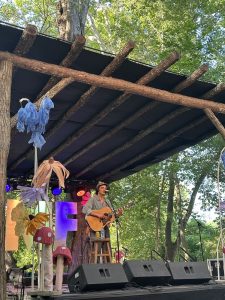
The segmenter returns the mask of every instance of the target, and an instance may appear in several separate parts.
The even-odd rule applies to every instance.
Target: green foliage
[[[36,26],[40,32],[49,34],[54,36],[58,36],[58,32],[56,20],[56,8],[57,0],[41,0],[43,1],[35,0],[32,1],[28,0],[10,0],[6,1],[2,0],[0,2],[0,19],[3,21],[18,25],[23,27],[27,24],[32,24]]]
[[[86,27],[86,31],[87,45],[91,47],[109,52],[115,53],[119,51],[129,39],[135,40],[137,46],[130,55],[130,57],[143,63],[155,65],[174,50],[180,51],[183,58],[170,69],[180,73],[190,74],[203,63],[208,63],[211,69],[205,74],[205,79],[212,81],[219,81],[223,79],[224,65],[224,58],[225,49],[223,46],[225,26],[225,12],[220,8],[225,6],[225,0],[206,1],[202,0],[197,1],[163,0],[157,0],[153,1],[141,0],[137,1],[133,0],[101,0],[103,1],[91,0]],[[4,21],[19,25],[24,26],[28,23],[35,24],[41,32],[58,37],[58,32],[56,16],[57,16],[57,0],[36,0],[32,1],[28,0],[20,0],[10,1],[0,0],[0,19]]]
[[[184,151],[158,164],[111,184],[110,196],[117,208],[130,201],[134,202],[134,206],[128,209],[121,218],[120,236],[122,245],[129,249],[129,258],[145,258],[150,257],[152,250],[156,250],[164,256],[165,222],[168,217],[166,212],[169,183],[169,175],[171,171],[176,174],[177,182],[176,190],[173,201],[172,230],[172,242],[176,240],[181,220],[185,215],[189,207],[191,194],[199,179],[202,174],[206,173],[205,179],[198,189],[198,198],[202,204],[202,208],[207,209],[218,206],[218,196],[216,187],[217,181],[216,175],[217,171],[217,167],[221,149],[223,148],[224,142],[220,136],[216,136]],[[199,257],[198,248],[194,247],[196,238],[198,240],[198,231],[190,229],[189,225],[185,234],[191,253]],[[205,233],[205,251],[208,256],[213,249],[213,255],[215,255],[215,247],[212,246],[211,241],[215,241]],[[215,238],[218,236],[218,229],[213,227],[212,232]],[[160,208],[160,224],[157,224],[157,213]],[[189,236],[191,231],[194,235],[195,239]],[[211,231],[211,225],[206,224]],[[157,237],[157,230],[159,231]]]
[[[207,223],[200,219],[192,218],[188,224],[186,232],[186,239],[188,247],[188,251],[192,256],[197,258],[197,260],[201,261],[202,259],[202,252],[203,249],[203,256],[205,259],[208,258],[216,258],[217,256],[216,250],[220,231],[219,227],[215,222]],[[201,240],[202,242],[202,250],[201,251]],[[221,248],[221,252],[222,254],[222,250]]]
[[[37,256],[35,252],[34,253],[32,249],[30,250],[28,250],[24,242],[23,238],[20,238],[19,241],[19,247],[18,251],[14,252],[13,257],[16,259],[17,263],[17,267],[23,267],[24,265],[33,264],[33,254],[34,256],[34,265],[37,266]]]
[[[225,1],[179,1],[162,0],[150,1],[142,0],[138,1],[132,0],[122,0],[120,1],[112,0],[90,6],[89,15],[93,17],[95,28],[89,18],[87,29],[88,44],[93,47],[108,51],[115,53],[123,46],[128,39],[134,40],[137,45],[136,49],[131,53],[130,57],[148,64],[156,64],[175,49],[181,52],[183,58],[170,69],[188,74],[205,62],[209,63],[211,69],[204,78],[217,81],[223,78],[223,57],[225,49],[222,46],[225,27],[225,14],[220,8],[225,5]]]
[[[153,1],[141,0],[91,0],[86,27],[87,46],[114,53],[118,52],[130,38],[136,42],[136,47],[129,57],[143,63],[155,65],[174,50],[180,51],[182,55],[181,60],[171,67],[172,71],[189,74],[199,67],[203,63],[209,63],[210,69],[203,79],[218,82],[223,79],[225,46],[224,48],[225,10],[220,9],[225,6],[225,0],[203,1],[157,0]],[[110,195],[116,207],[122,206],[131,201],[135,203],[134,207],[126,210],[121,220],[120,234],[122,245],[129,249],[130,258],[145,258],[150,256],[152,249],[157,249],[163,255],[165,235],[164,230],[166,221],[169,217],[166,212],[168,202],[169,180],[169,174],[174,174],[176,183],[173,201],[172,228],[172,242],[176,240],[180,223],[189,207],[192,193],[202,175],[204,180],[197,190],[197,196],[202,205],[202,209],[210,209],[218,204],[217,189],[217,164],[221,150],[224,146],[224,140],[217,136],[188,149],[157,165],[152,166],[140,172],[112,184]],[[41,32],[58,37],[58,32],[56,17],[57,13],[56,0],[20,0],[10,1],[0,0],[0,19],[17,25],[24,26],[28,23],[35,24]],[[215,242],[217,228],[212,225],[205,224],[207,230],[204,230],[204,241],[206,257],[215,255],[214,240]],[[198,233],[192,219],[186,230],[186,238],[190,251],[199,257]],[[221,193],[225,194],[224,175],[222,171],[221,178]],[[16,253],[18,260],[23,260],[29,254],[21,255]],[[113,231],[113,243],[115,247],[115,227]]]

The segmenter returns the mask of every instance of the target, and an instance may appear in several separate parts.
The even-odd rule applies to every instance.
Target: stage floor
[[[59,296],[49,297],[47,299],[58,299],[56,300],[69,299],[83,300],[88,299],[101,299],[120,300],[120,299],[129,300],[180,300],[225,300],[225,285],[217,283],[212,283],[208,284],[189,285],[171,286],[155,286],[157,287],[148,286],[140,288],[141,287],[128,287],[118,290],[106,290],[89,292],[77,293],[65,293]]]

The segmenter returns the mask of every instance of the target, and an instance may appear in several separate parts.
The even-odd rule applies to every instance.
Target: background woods
[[[144,64],[156,65],[174,50],[180,51],[183,58],[171,66],[170,70],[189,75],[201,65],[206,62],[209,66],[209,70],[202,78],[209,81],[219,83],[224,81],[224,49],[225,12],[222,8],[225,4],[225,0],[205,1],[174,1],[166,0],[162,1],[106,0],[59,0],[32,0],[0,0],[0,21],[12,23],[23,27],[27,24],[34,24],[42,34],[46,34],[73,42],[77,36],[85,36],[86,46],[110,53],[117,53],[130,40],[135,41],[136,46],[129,57]],[[201,247],[199,237],[199,225],[196,220],[200,219],[205,257],[215,257],[215,241],[219,231],[216,222],[210,224],[200,217],[201,211],[196,216],[196,206],[201,210],[209,210],[217,206],[217,165],[221,149],[225,146],[221,136],[216,136],[169,158],[138,173],[111,184],[109,196],[117,208],[133,201],[134,206],[126,210],[121,220],[120,233],[121,245],[129,250],[129,258],[147,258],[151,256],[152,250],[156,250],[160,255],[170,260],[178,259],[181,252],[180,246],[194,257],[202,259]],[[79,252],[79,256],[73,263],[73,269],[79,263],[80,252],[84,247],[85,237],[83,220],[80,213],[79,217],[80,231],[75,236],[70,236],[70,240],[74,253]],[[8,131],[1,133],[4,137],[6,153],[10,142],[5,135]],[[30,263],[29,254],[23,254],[23,264]],[[5,198],[2,194],[1,215],[4,215]],[[5,228],[3,224],[0,234],[2,242]],[[5,165],[0,167],[4,178],[6,170]],[[223,189],[224,176],[222,171],[221,181],[222,193]],[[9,96],[1,100],[7,105]],[[15,257],[20,260],[20,255],[16,252]],[[0,263],[1,268],[4,264],[3,257]],[[112,228],[115,243],[115,228]],[[7,66],[9,73],[12,66]],[[79,202],[79,212],[81,207]]]

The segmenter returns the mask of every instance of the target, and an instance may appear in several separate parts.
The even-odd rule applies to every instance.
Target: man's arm
[[[94,210],[93,212],[94,199],[95,198],[91,197],[83,208],[82,211],[86,216],[92,216],[102,219],[104,218],[104,214],[95,212]]]

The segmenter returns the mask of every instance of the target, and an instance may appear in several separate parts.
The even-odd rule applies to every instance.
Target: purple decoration
[[[52,194],[55,196],[57,196],[61,194],[62,192],[62,188],[58,187],[54,187],[53,189],[52,187]]]
[[[36,201],[40,201],[44,200],[45,201],[49,201],[49,199],[46,193],[44,188],[38,188],[22,186],[17,186],[17,187],[20,191],[20,196],[22,201],[23,201],[26,206],[31,207]]]
[[[10,192],[11,188],[10,184],[6,184],[5,191],[6,189],[6,193]]]

